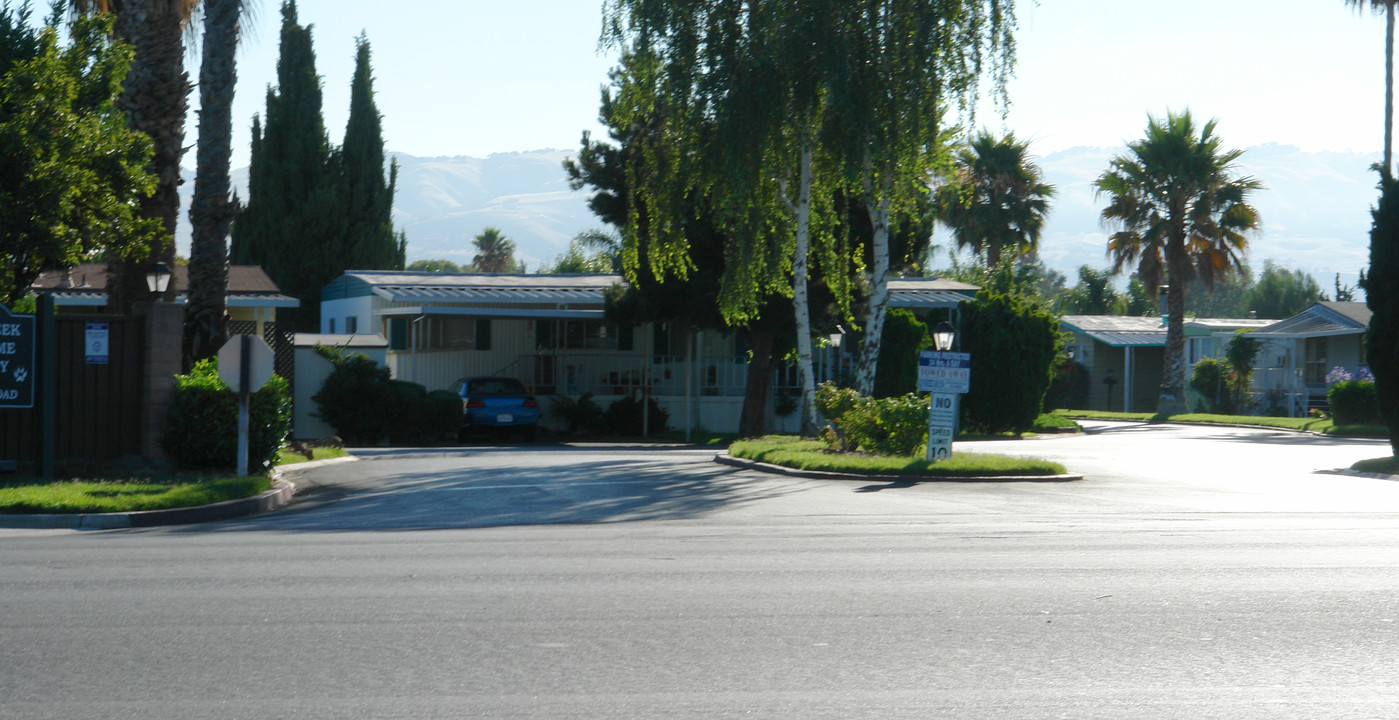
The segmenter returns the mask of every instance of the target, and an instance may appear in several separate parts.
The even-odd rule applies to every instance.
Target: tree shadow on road
[[[332,532],[393,531],[534,525],[591,524],[696,518],[719,509],[768,499],[797,491],[791,484],[744,476],[740,471],[713,463],[667,459],[580,460],[515,468],[503,466],[472,466],[482,458],[464,458],[460,467],[429,472],[399,472],[353,486],[339,486],[324,472],[308,472],[303,480],[318,484],[308,503],[300,510],[297,503],[283,511],[206,526],[190,526],[191,531],[251,531]],[[391,465],[383,460],[363,461],[355,465],[381,465],[386,473],[405,466],[403,457]]]

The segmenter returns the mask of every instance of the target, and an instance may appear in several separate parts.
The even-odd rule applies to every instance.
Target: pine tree
[[[248,204],[238,215],[233,228],[232,257],[235,264],[260,264],[280,290],[301,300],[296,323],[298,331],[313,332],[319,330],[320,291],[344,269],[344,239],[348,225],[341,201],[341,186],[331,158],[331,147],[323,125],[320,78],[316,73],[311,27],[298,24],[295,0],[283,3],[277,89],[267,91],[265,126],[254,118]]]
[[[346,238],[345,257],[349,269],[404,269],[402,236],[394,234],[391,215],[398,168],[396,160],[392,162],[387,183],[384,176],[385,153],[380,114],[375,105],[369,41],[362,33],[357,40],[356,65],[351,90],[350,113],[339,158],[343,181],[344,209],[349,225]]]

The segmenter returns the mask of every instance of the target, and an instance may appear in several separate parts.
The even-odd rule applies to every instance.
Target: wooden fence
[[[55,455],[61,468],[79,469],[141,452],[145,319],[107,315],[59,315],[55,317],[56,355],[56,436]],[[39,401],[33,409],[0,409],[0,459],[17,461],[21,470],[37,469],[40,451]],[[106,362],[88,362],[86,339],[89,323],[106,323],[108,338]],[[36,345],[44,340],[36,337]]]

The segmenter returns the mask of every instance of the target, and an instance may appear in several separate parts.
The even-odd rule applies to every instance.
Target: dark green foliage
[[[1325,295],[1314,278],[1301,270],[1289,270],[1268,260],[1258,282],[1246,292],[1246,308],[1257,312],[1258,318],[1273,319],[1283,319],[1293,316],[1318,301],[1325,299]]]
[[[1081,265],[1078,271],[1078,284],[1073,288],[1065,292],[1056,299],[1057,305],[1063,314],[1097,315],[1122,314],[1126,308],[1126,299],[1112,286],[1113,276],[1110,269],[1097,270],[1087,265]]]
[[[368,44],[361,38],[345,147],[332,149],[322,119],[322,97],[310,27],[299,25],[294,1],[283,3],[277,88],[267,91],[265,125],[254,117],[248,201],[233,224],[231,256],[235,264],[260,264],[281,290],[301,300],[295,322],[302,332],[319,332],[320,294],[325,285],[348,269],[402,269],[406,247],[404,237],[394,234],[388,221],[396,179],[396,167],[391,168],[387,184],[383,176],[383,142],[378,130],[381,121],[373,101]]]
[[[361,353],[348,353],[342,349],[317,346],[316,351],[335,367],[313,399],[320,409],[315,415],[331,425],[347,445],[375,445],[386,437],[394,444],[417,444],[434,442],[457,431],[462,423],[461,399],[455,393],[443,390],[429,392],[420,384],[391,379],[389,371]]]
[[[1365,286],[1368,306],[1373,313],[1366,335],[1367,353],[1375,380],[1380,417],[1389,430],[1392,451],[1399,456],[1399,182],[1382,172],[1380,184],[1381,194],[1378,208],[1372,211],[1373,223],[1371,232],[1370,263]]]
[[[854,389],[837,387],[829,383],[823,383],[817,388],[816,399],[817,409],[831,424],[834,431],[828,438],[835,449],[845,452],[858,450],[878,454],[907,456],[917,454],[926,447],[927,435],[928,400],[911,393],[900,396],[876,399],[861,396]]]
[[[1352,380],[1332,384],[1328,390],[1328,400],[1335,425],[1371,425],[1380,424],[1380,417],[1378,399],[1374,382],[1361,380]]]
[[[567,434],[593,435],[602,434],[606,425],[604,410],[593,399],[593,393],[587,392],[576,399],[563,395],[554,396],[550,408],[549,413],[565,425]]]
[[[991,434],[1009,431],[1019,433],[1031,429],[1042,408],[1045,395],[1050,385],[1059,337],[1058,324],[1053,315],[1037,304],[1016,296],[995,294],[982,290],[973,301],[964,301],[960,305],[962,315],[959,336],[962,350],[971,354],[971,388],[962,400],[962,420],[964,427]]]
[[[455,436],[462,424],[462,401],[458,395],[450,391],[440,390],[430,393],[420,384],[398,380],[391,380],[388,385],[389,403],[384,409],[386,423],[383,431],[393,445],[412,445],[431,444],[449,435]]]
[[[140,216],[138,207],[156,189],[156,178],[146,171],[154,152],[150,137],[131,129],[116,103],[133,54],[130,47],[111,40],[112,18],[79,16],[65,29],[69,44],[61,48],[57,13],[41,28],[30,28],[28,6],[13,11],[7,3],[0,7],[0,304],[15,305],[41,271],[76,265],[107,251],[135,258],[143,257],[148,247],[157,241],[160,221]]]
[[[165,452],[179,467],[192,470],[223,470],[237,467],[238,409],[237,394],[231,392],[218,376],[216,358],[211,358],[196,363],[188,375],[177,375],[175,393],[161,440]],[[281,447],[289,432],[291,421],[291,396],[288,382],[280,376],[273,376],[263,388],[250,396],[249,408],[248,463],[249,469],[264,472],[276,464]]]
[[[643,436],[643,407],[641,401],[629,396],[614,401],[604,413],[604,425],[613,435],[628,436]],[[668,426],[669,414],[652,398],[648,398],[649,412],[646,422],[651,435],[664,432]]]
[[[877,367],[873,393],[874,398],[894,397],[913,391],[917,386],[919,351],[933,348],[933,342],[926,325],[916,317],[910,309],[893,309],[888,312],[882,334],[880,361]]]
[[[1088,369],[1081,363],[1074,361],[1064,361],[1055,365],[1052,382],[1045,396],[1043,411],[1049,412],[1055,409],[1075,409],[1087,407],[1090,379]]]
[[[1248,335],[1249,330],[1238,330],[1226,346],[1225,354],[1228,364],[1228,382],[1232,397],[1230,401],[1232,412],[1243,413],[1250,407],[1251,378],[1254,371],[1256,359],[1262,343]]]
[[[374,99],[372,70],[370,66],[370,47],[367,37],[362,34],[357,40],[356,64],[352,83],[350,109],[343,145],[337,153],[343,185],[343,207],[348,223],[344,245],[347,255],[343,262],[346,269],[400,269],[404,267],[403,247],[400,236],[394,232],[391,215],[398,169],[396,159],[391,163],[388,180],[384,175],[385,154],[381,118]]]
[[[311,399],[317,403],[319,410],[316,415],[334,428],[338,436],[351,445],[375,445],[387,434],[394,414],[390,412],[395,398],[389,369],[379,366],[364,354],[346,352],[338,348],[317,347],[317,352],[335,367],[320,389]]]
[[[844,414],[838,422],[845,435],[850,438],[858,449],[875,454],[908,456],[918,454],[926,447],[927,439],[928,399],[911,393],[900,396],[869,400],[856,405]]]
[[[1229,391],[1227,381],[1228,368],[1226,363],[1212,357],[1206,357],[1198,361],[1193,368],[1190,383],[1190,388],[1204,397],[1205,407],[1192,409],[1199,412],[1229,414]]]

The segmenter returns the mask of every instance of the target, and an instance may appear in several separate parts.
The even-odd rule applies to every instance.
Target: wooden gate
[[[60,315],[55,316],[56,356],[56,435],[55,456],[61,468],[78,469],[141,452],[141,441],[145,322],[142,318],[105,315]],[[33,409],[0,409],[0,460],[16,460],[25,470],[37,468],[40,446],[39,402]],[[107,326],[108,350],[105,363],[88,361],[86,339],[89,323],[103,323]]]

